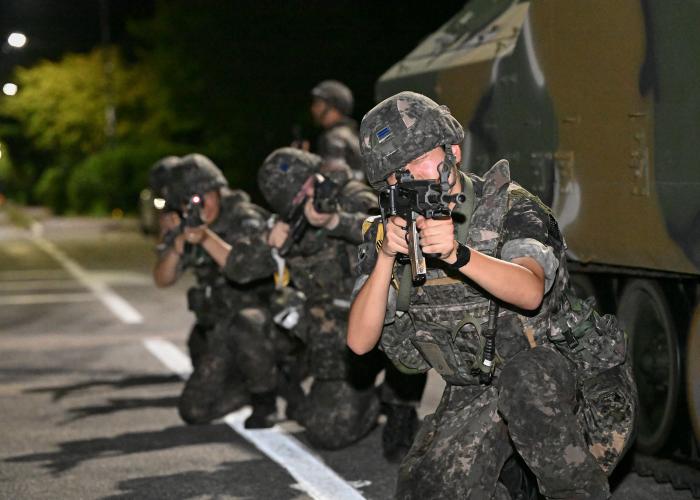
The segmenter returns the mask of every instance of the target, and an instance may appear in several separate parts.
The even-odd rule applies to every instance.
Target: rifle
[[[314,210],[320,213],[333,213],[337,211],[337,198],[340,190],[340,186],[331,180],[319,174],[315,174],[306,181],[292,202],[292,207],[286,219],[290,227],[289,236],[279,251],[279,256],[284,256],[289,253],[294,244],[298,243],[302,239],[305,232],[309,225],[304,213],[304,207],[308,199],[306,192],[308,186],[313,182],[314,188],[314,195],[313,202]]]
[[[407,240],[409,251],[408,257],[411,267],[412,279],[415,286],[420,286],[425,282],[427,269],[424,255],[419,244],[419,234],[415,223],[419,215],[428,218],[447,218],[451,216],[450,203],[463,203],[466,199],[464,193],[448,194],[451,187],[449,180],[450,166],[444,162],[439,168],[440,179],[436,180],[415,180],[409,172],[403,171],[397,174],[397,183],[382,190],[379,196],[380,209],[383,220],[385,224],[390,216],[401,216],[407,223]],[[405,263],[406,256],[400,255],[399,262]]]
[[[204,222],[201,217],[201,212],[203,205],[203,200],[201,196],[195,193],[194,195],[190,196],[185,210],[182,214],[182,228],[189,227],[198,227],[204,224]]]
[[[201,217],[201,212],[203,204],[203,200],[200,195],[195,194],[190,196],[184,210],[174,210],[180,216],[180,225],[170,230],[163,236],[163,241],[156,247],[160,252],[173,246],[177,236],[183,233],[186,228],[198,227],[205,224]]]

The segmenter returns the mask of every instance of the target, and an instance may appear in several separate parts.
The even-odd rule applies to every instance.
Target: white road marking
[[[51,304],[64,303],[75,303],[86,302],[95,300],[95,295],[88,293],[62,293],[60,294],[34,294],[12,295],[0,295],[0,306],[17,305]]]
[[[146,348],[168,368],[179,376],[185,381],[192,372],[191,359],[186,355],[176,346],[172,342],[159,338],[150,338],[143,341]]]
[[[277,425],[270,429],[254,430],[245,429],[243,422],[251,412],[250,406],[224,416],[224,421],[233,429],[279,465],[285,468],[298,483],[300,489],[313,498],[319,500],[360,500],[364,498],[361,494],[319,459],[307,451],[301,443]],[[185,379],[192,370],[190,359],[171,342],[157,338],[144,340],[144,344],[151,353],[170,369]]]
[[[84,286],[90,290],[105,306],[123,322],[129,324],[137,324],[143,322],[143,316],[136,310],[124,299],[103,282],[95,278],[77,263],[66,255],[52,243],[41,236],[42,232],[38,223],[33,223],[32,228],[33,237],[32,241],[40,248],[56,260],[77,280]]]

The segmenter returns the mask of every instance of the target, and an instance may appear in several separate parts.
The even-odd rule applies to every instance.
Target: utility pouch
[[[580,379],[585,380],[625,362],[626,352],[626,340],[624,332],[619,326],[616,318],[612,315],[600,316],[594,309],[594,301],[592,297],[584,300],[567,293],[564,307],[553,318],[549,337],[559,351],[575,365]]]
[[[471,365],[474,360],[465,360],[465,353],[457,348],[450,332],[446,330],[432,332],[424,330],[417,330],[415,336],[410,340],[420,352],[424,358],[443,378],[446,382],[456,385],[472,385],[477,382],[471,372]]]
[[[216,323],[216,318],[210,302],[211,288],[207,287],[192,287],[187,292],[187,297],[188,309],[196,315],[197,321],[200,324],[208,326],[212,326]],[[208,289],[210,293],[206,293]]]

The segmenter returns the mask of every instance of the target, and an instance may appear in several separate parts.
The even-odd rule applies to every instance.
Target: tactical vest
[[[411,287],[409,295],[404,287],[411,285],[410,278],[397,278],[404,275],[406,266],[396,265],[394,286],[398,285],[398,313],[394,324],[387,327],[397,329],[397,334],[410,341],[394,345],[381,344],[400,369],[425,371],[432,367],[451,385],[474,385],[480,382],[471,369],[479,361],[483,345],[482,331],[487,325],[490,297],[460,273],[449,269],[440,262],[433,260],[429,266],[425,284],[420,287]],[[501,240],[503,221],[509,207],[510,193],[520,186],[510,182],[508,163],[502,160],[492,167],[485,175],[482,183],[475,187],[474,209],[458,205],[453,213],[458,241],[484,254],[495,257]],[[530,347],[524,329],[524,323],[519,314],[503,305],[500,309],[496,337],[496,366],[494,377],[500,372],[499,365],[519,352]],[[409,296],[409,305],[405,313],[401,315],[402,297]],[[463,175],[463,187],[471,186],[471,179]],[[549,310],[541,310],[538,316],[549,315]],[[540,327],[548,327],[547,321],[539,321]],[[526,318],[526,322],[533,323],[532,318]],[[539,336],[546,337],[546,329]]]

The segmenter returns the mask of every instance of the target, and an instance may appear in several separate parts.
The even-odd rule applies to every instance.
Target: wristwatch
[[[449,265],[450,268],[457,271],[462,267],[466,265],[470,261],[471,253],[470,248],[457,241],[456,256],[456,261]]]

